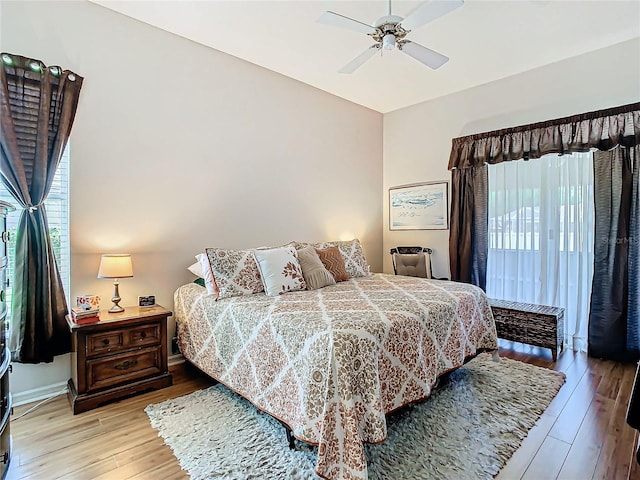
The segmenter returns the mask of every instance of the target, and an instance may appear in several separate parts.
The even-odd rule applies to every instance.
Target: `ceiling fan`
[[[463,5],[464,0],[431,0],[424,3],[420,6],[405,19],[391,13],[391,0],[388,2],[388,15],[379,18],[372,26],[356,20],[331,11],[327,11],[317,19],[319,23],[351,29],[368,35],[376,42],[354,59],[339,70],[339,73],[352,73],[379,51],[397,49],[433,69],[437,69],[446,63],[450,58],[437,52],[405,38],[412,30],[428,23],[458,8]]]

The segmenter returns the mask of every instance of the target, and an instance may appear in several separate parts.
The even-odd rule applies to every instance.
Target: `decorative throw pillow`
[[[265,249],[256,249],[253,253],[260,272],[265,292],[269,296],[276,296],[287,292],[306,289],[306,285],[301,267],[298,261],[295,248],[291,247],[280,247],[282,248]]]
[[[325,267],[313,246],[308,245],[296,251],[297,252],[298,258],[307,287],[307,289],[312,290],[335,284],[336,282],[333,276]]]
[[[253,255],[253,249],[240,250],[236,250],[213,248],[207,248],[205,251],[208,259],[215,284],[218,289],[217,299],[243,295],[249,295],[263,291],[263,286],[259,271]]]
[[[215,279],[213,275],[208,257],[205,253],[201,253],[195,256],[195,257],[199,264],[202,275],[201,275],[204,280],[204,285],[207,289],[208,293],[216,296],[217,299],[219,294],[219,290],[216,284]]]
[[[201,266],[199,262],[197,262],[188,267],[188,269],[191,273],[197,277],[193,282],[203,287],[206,287],[204,277],[203,279],[204,274]]]
[[[320,259],[325,267],[333,276],[336,282],[346,281],[350,278],[345,268],[345,263],[341,253],[337,246],[333,246],[323,249],[315,249]]]
[[[344,259],[345,267],[350,278],[359,277],[365,277],[370,275],[370,267],[365,258],[361,244],[357,238],[349,241],[337,241],[314,244],[314,248],[323,249],[332,246],[337,246]]]
[[[204,275],[203,270],[199,262],[196,262],[188,267],[188,270],[193,274],[198,277],[203,279]]]

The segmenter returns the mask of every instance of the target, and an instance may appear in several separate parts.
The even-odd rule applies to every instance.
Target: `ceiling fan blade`
[[[329,11],[325,11],[317,20],[318,23],[346,28],[367,34],[373,33],[375,31],[374,27],[345,16]]]
[[[414,42],[409,41],[405,41],[399,45],[399,49],[404,53],[408,55],[427,66],[433,69],[437,69],[446,63],[449,59],[449,58],[441,54]]]
[[[379,44],[374,44],[339,70],[339,73],[349,74],[352,73],[368,60],[376,54],[379,50]]]
[[[463,0],[431,0],[426,2],[419,7],[400,23],[405,30],[412,30],[428,23],[462,6],[464,2]]]

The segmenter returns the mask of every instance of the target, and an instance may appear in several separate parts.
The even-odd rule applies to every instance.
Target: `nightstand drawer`
[[[6,417],[8,418],[11,407],[11,396],[9,383],[10,365],[10,354],[8,350],[6,350],[2,364],[0,367],[0,394],[1,398],[0,411],[0,420],[2,420]]]
[[[127,346],[134,347],[159,344],[161,337],[161,327],[159,322],[138,327],[135,327],[128,330]]]
[[[90,410],[110,401],[153,388],[163,388],[172,384],[172,376],[168,369],[167,352],[168,348],[167,329],[167,318],[173,313],[158,304],[150,308],[126,307],[123,312],[115,313],[100,311],[98,321],[84,324],[76,324],[68,314],[66,320],[72,334],[73,359],[72,363],[71,378],[68,382],[68,395],[75,414]]]
[[[87,390],[92,391],[111,387],[120,384],[124,384],[136,379],[161,373],[161,360],[162,348],[158,346],[127,353],[87,361]]]
[[[106,354],[119,351],[123,349],[125,345],[125,331],[121,330],[115,331],[87,335],[87,357]]]
[[[87,357],[94,357],[107,354],[114,353],[136,348],[155,345],[159,345],[162,337],[161,326],[160,322],[154,322],[142,325],[104,332],[88,334],[86,346],[87,350]]]

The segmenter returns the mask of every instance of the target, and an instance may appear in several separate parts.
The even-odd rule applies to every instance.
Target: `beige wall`
[[[2,2],[1,7],[2,50],[33,57],[68,68],[85,77],[71,142],[71,296],[90,293],[102,295],[102,307],[109,307],[113,283],[96,278],[100,252],[131,252],[135,277],[121,280],[122,305],[135,304],[138,295],[155,294],[159,303],[172,309],[174,289],[194,278],[185,268],[194,261],[193,256],[208,246],[236,248],[280,244],[293,240],[312,241],[359,237],[374,271],[382,270],[382,115],[278,74],[183,39],[86,2]],[[67,380],[69,361],[58,359],[55,365],[32,367],[18,366],[22,373],[12,378],[14,392]]]
[[[447,168],[452,138],[482,132],[541,121],[640,101],[640,38],[621,44],[570,59],[464,91],[386,114],[384,118],[384,189],[383,193],[384,215],[384,252],[397,245],[422,245],[434,248],[433,267],[435,276],[449,276],[448,241],[449,230],[388,231],[388,187],[426,181],[448,180],[450,184],[451,175]],[[385,272],[393,272],[389,254],[383,256]]]
[[[86,78],[72,135],[71,156],[71,187],[72,295],[91,293],[102,295],[105,308],[112,293],[111,281],[96,279],[100,252],[131,252],[136,277],[120,281],[123,304],[135,303],[137,295],[155,293],[159,302],[172,308],[172,291],[192,278],[185,268],[205,246],[243,247],[280,244],[293,239],[308,240],[360,237],[374,271],[391,271],[388,249],[400,244],[420,244],[435,247],[434,268],[436,276],[448,275],[448,231],[388,232],[388,186],[451,178],[446,168],[452,137],[640,101],[640,40],[626,43],[391,113],[383,116],[264,69],[182,39],[85,2],[4,2],[0,3],[0,49],[40,59],[72,69]],[[63,355],[53,365],[17,366],[11,389],[18,392],[65,381],[69,374],[69,359]]]

